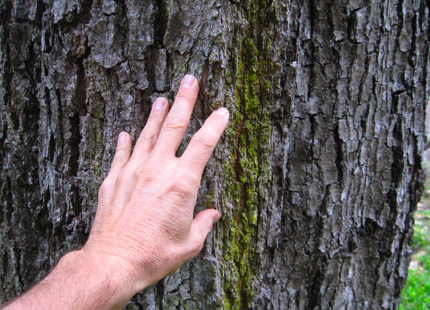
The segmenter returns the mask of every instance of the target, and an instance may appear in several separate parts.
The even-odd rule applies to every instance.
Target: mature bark
[[[396,309],[407,274],[414,212],[420,195],[423,178],[420,160],[424,144],[424,107],[430,93],[429,42],[429,1],[419,0],[230,0],[0,0],[0,104],[1,187],[0,302],[9,300],[42,278],[55,264],[61,255],[82,245],[86,239],[96,210],[98,188],[110,165],[118,133],[124,129],[136,137],[145,123],[153,99],[162,94],[173,100],[182,76],[189,72],[200,78],[201,90],[194,114],[178,155],[207,116],[218,106],[227,106],[233,115],[229,127],[206,169],[199,194],[197,209],[216,208],[224,215],[210,235],[202,254],[175,273],[135,297],[126,309]]]

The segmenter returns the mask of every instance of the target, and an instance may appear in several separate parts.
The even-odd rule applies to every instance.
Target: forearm
[[[116,273],[109,268],[102,262],[87,258],[82,251],[75,251],[64,256],[54,270],[43,280],[28,292],[17,299],[4,309],[7,310],[30,309],[83,309],[121,309],[130,298],[124,290],[125,286],[121,286],[120,274]]]

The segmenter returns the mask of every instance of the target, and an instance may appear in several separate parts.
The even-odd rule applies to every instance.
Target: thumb
[[[190,233],[190,242],[193,248],[192,253],[193,257],[197,255],[201,250],[203,246],[204,242],[212,227],[220,218],[220,214],[217,210],[213,209],[208,209],[198,213],[195,217],[192,222]]]

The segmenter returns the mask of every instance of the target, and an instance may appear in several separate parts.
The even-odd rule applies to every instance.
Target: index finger
[[[228,125],[229,117],[229,111],[225,108],[220,108],[207,119],[202,127],[193,137],[184,153],[180,159],[181,163],[188,171],[192,171],[196,174],[201,175],[210,157],[222,134]]]

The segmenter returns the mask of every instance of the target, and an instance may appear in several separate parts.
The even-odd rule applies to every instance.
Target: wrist
[[[72,286],[76,286],[81,297],[86,296],[83,300],[91,301],[92,305],[87,305],[86,309],[122,309],[132,296],[125,284],[127,282],[125,274],[117,271],[119,268],[113,262],[104,260],[101,258],[90,254],[83,249],[71,252],[62,257],[58,265],[49,276],[45,279],[48,283],[52,282],[54,283],[59,279],[69,279],[69,281],[73,281]]]
[[[120,256],[110,255],[100,251],[95,251],[93,248],[84,246],[81,250],[72,252],[64,256],[62,259],[65,265],[69,265],[77,266],[78,271],[86,274],[87,281],[95,281],[90,285],[95,286],[103,287],[104,294],[109,299],[109,303],[102,309],[120,309],[137,293],[153,284],[147,272],[138,271],[136,267],[132,265],[125,259]]]
[[[120,273],[116,272],[116,267],[110,262],[105,262],[98,258],[90,255],[83,250],[69,253],[61,258],[58,264],[51,273],[36,286],[6,307],[11,310],[20,309],[33,309],[37,310],[48,309],[80,309],[84,310],[95,309],[120,309],[124,307],[133,294],[125,285],[126,279]]]

